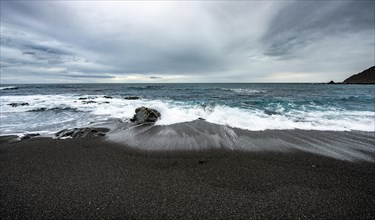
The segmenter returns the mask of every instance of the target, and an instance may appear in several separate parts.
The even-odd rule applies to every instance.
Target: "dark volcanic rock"
[[[13,107],[24,106],[29,106],[29,103],[9,103],[11,104],[7,104]]]
[[[82,101],[83,104],[87,104],[98,103],[96,101]]]
[[[71,129],[65,129],[58,132],[55,135],[56,138],[87,138],[92,137],[105,136],[105,133],[108,132],[108,129],[100,128],[75,128]]]
[[[81,100],[94,99],[98,97],[94,96],[90,96],[88,97],[81,97],[77,100]]]
[[[126,97],[123,99],[130,100],[137,100],[141,98],[137,96],[128,96],[130,97]]]
[[[49,109],[42,107],[44,108],[39,108],[30,110],[27,112],[41,112],[46,111]]]
[[[113,97],[109,96],[103,96],[103,98],[110,99],[114,98]]]
[[[31,138],[34,137],[41,135],[38,133],[27,133],[29,134],[26,134],[20,138],[22,139],[20,140],[29,139]]]
[[[265,108],[264,113],[270,116],[273,115],[279,115],[281,114],[277,112],[272,110],[266,109]]]
[[[161,115],[157,110],[144,107],[140,107],[135,110],[136,114],[134,115],[132,119],[130,119],[131,122],[135,122],[140,124],[149,122],[152,123],[157,121],[161,116]]]
[[[368,69],[363,71],[363,72],[356,74],[346,79],[345,79],[343,83],[348,84],[375,84],[375,66],[373,66]]]
[[[44,107],[40,108],[32,109],[26,112],[37,112],[52,111],[56,112],[65,111],[69,111],[78,112],[79,110],[75,108],[67,107],[61,107],[47,108]]]
[[[333,81],[331,81],[327,84],[335,84],[335,82]]]

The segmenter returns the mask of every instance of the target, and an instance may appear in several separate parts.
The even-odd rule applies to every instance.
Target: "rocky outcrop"
[[[82,104],[89,104],[98,103],[95,101],[90,101],[92,100],[88,101],[82,101]]]
[[[74,128],[70,129],[65,129],[60,131],[55,134],[55,137],[59,139],[62,138],[88,138],[92,137],[105,136],[105,133],[109,131],[108,129],[102,128]]]
[[[29,103],[9,103],[11,104],[7,104],[13,107],[24,106],[29,106]]]
[[[26,134],[25,134],[20,138],[21,140],[28,139],[41,135],[38,133],[28,133]]]
[[[375,66],[373,66],[368,69],[363,71],[363,72],[356,74],[346,79],[345,79],[343,83],[348,84],[375,84]]]
[[[129,97],[124,97],[124,99],[129,100],[137,100],[141,98],[137,96],[127,96]]]
[[[135,110],[135,114],[132,119],[129,120],[132,122],[134,122],[139,124],[146,123],[153,123],[157,121],[161,116],[161,115],[157,110],[149,108],[144,107],[140,107]]]
[[[88,97],[81,97],[77,100],[82,100],[95,99],[98,97],[94,96],[90,96]]]

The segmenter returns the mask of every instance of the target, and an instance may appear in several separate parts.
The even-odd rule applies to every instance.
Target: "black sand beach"
[[[112,218],[135,219],[297,219],[375,219],[375,163],[360,161],[349,162],[298,151],[290,152],[244,152],[225,150],[207,150],[200,152],[189,151],[169,152],[140,152],[115,144],[107,142],[104,138],[54,140],[46,138],[39,138],[10,142],[4,136],[1,140],[0,155],[1,203],[0,207],[1,219],[59,219],[64,218],[83,219]]]

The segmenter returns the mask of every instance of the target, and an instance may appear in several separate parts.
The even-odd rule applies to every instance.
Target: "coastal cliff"
[[[368,69],[363,71],[363,72],[356,74],[344,80],[343,84],[375,84],[375,66],[373,66]]]

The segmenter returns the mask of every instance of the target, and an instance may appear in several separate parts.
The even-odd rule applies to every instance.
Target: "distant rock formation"
[[[343,83],[348,84],[375,84],[375,66],[373,66],[368,69],[363,71],[363,72],[356,74],[346,79],[345,79]]]
[[[135,114],[133,118],[129,120],[132,122],[135,122],[139,124],[146,123],[153,123],[157,121],[161,116],[161,115],[157,110],[149,108],[144,107],[140,107],[135,110]]]
[[[331,81],[327,84],[335,84],[335,82],[333,81]]]

